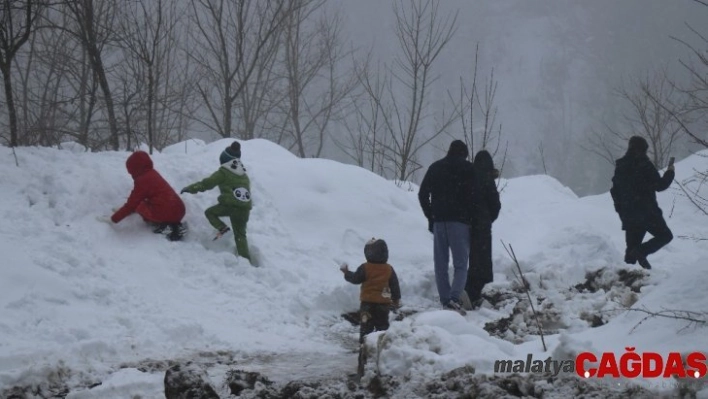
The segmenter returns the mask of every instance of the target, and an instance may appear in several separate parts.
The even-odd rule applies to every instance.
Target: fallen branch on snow
[[[523,275],[520,265],[511,245],[507,246],[502,240],[502,245],[514,262],[518,271],[519,275],[517,276],[515,271],[512,268],[512,271],[519,281],[524,288],[538,328],[542,343],[544,351],[547,351],[547,345],[546,347],[543,331],[539,319],[538,315],[533,304],[533,301],[530,295],[530,285]]]
[[[708,312],[701,312],[684,310],[670,309],[662,309],[658,311],[652,311],[643,306],[640,308],[625,308],[626,311],[633,311],[646,314],[646,316],[639,321],[630,331],[630,334],[632,332],[647,320],[654,317],[665,318],[687,321],[689,323],[678,331],[684,330],[692,326],[708,326]]]
[[[682,235],[680,235],[676,238],[690,240],[698,242],[699,241],[708,241],[708,238],[697,237]]]
[[[686,189],[683,184],[677,182],[677,184],[685,194],[686,196],[692,204],[698,208],[701,212],[707,216],[708,216],[708,211],[701,206],[694,198],[693,195],[695,195],[695,193],[689,193]]]

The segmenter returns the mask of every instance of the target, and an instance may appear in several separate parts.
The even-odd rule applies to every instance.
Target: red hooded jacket
[[[153,169],[153,162],[145,151],[137,151],[130,155],[126,162],[126,167],[134,181],[134,187],[126,203],[112,215],[111,220],[116,224],[126,217],[136,211],[147,221],[159,223],[180,223],[185,214],[185,205],[179,196],[157,171]]]

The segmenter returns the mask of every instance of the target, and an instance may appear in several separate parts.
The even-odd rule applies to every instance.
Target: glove
[[[100,215],[102,216],[97,216],[96,219],[97,221],[111,225],[113,224],[113,222],[110,217],[105,215]]]
[[[186,189],[188,188],[183,188],[180,192],[180,194],[187,193],[188,193],[190,192]]]
[[[342,263],[340,266],[340,272],[341,270],[344,274],[345,273],[349,271],[348,266],[346,263]]]

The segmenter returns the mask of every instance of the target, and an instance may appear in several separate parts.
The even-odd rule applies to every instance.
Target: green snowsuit
[[[231,222],[238,255],[250,260],[250,257],[246,234],[246,228],[252,206],[250,191],[250,182],[245,168],[238,158],[221,165],[215,173],[199,182],[190,185],[184,188],[182,192],[195,193],[210,190],[218,185],[220,192],[218,199],[218,204],[206,209],[205,215],[211,225],[220,232],[227,225],[218,218],[223,217],[229,217]]]

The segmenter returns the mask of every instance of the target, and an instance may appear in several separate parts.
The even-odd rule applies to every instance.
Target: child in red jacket
[[[185,205],[179,196],[157,171],[153,167],[153,163],[149,155],[143,151],[136,151],[127,158],[126,165],[127,170],[134,180],[134,187],[126,203],[111,216],[112,223],[118,223],[129,215],[135,212],[141,216],[143,220],[154,227],[153,232],[165,234],[172,241],[179,241],[184,235],[187,229],[181,222],[185,214]]]

